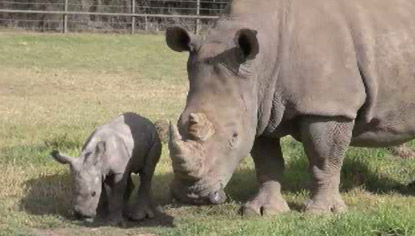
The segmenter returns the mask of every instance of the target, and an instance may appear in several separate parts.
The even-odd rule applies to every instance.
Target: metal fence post
[[[195,33],[198,34],[200,30],[200,20],[198,17],[196,20]],[[197,17],[201,16],[200,15],[200,0],[197,0],[196,13]]]
[[[63,22],[64,20],[63,24],[64,22],[63,29],[63,33],[67,33],[67,30],[68,18],[67,14],[66,14],[68,10],[68,0],[65,0],[64,5],[64,9]]]
[[[135,32],[136,21],[136,17],[133,15],[131,18],[131,34],[134,34]],[[131,13],[134,14],[136,13],[136,8],[135,10],[136,6],[135,8],[136,3],[135,0],[131,0]]]

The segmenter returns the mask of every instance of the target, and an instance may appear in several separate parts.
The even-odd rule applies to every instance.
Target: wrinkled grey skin
[[[57,161],[63,164],[69,164],[73,181],[73,206],[76,217],[90,221],[96,216],[98,212],[104,214],[108,221],[115,224],[121,223],[123,214],[128,216],[134,220],[140,220],[146,217],[154,217],[151,199],[151,180],[157,163],[160,157],[162,146],[155,127],[149,120],[134,113],[126,113],[117,117],[108,123],[98,128],[93,132],[84,145],[79,157],[67,157],[55,151],[51,154]],[[128,200],[134,187],[131,177],[131,173],[140,173],[140,184],[136,202],[131,211],[127,209]]]
[[[250,153],[253,157],[260,187],[258,193],[242,207],[243,214],[273,214],[290,210],[280,192],[280,180],[285,165],[280,144],[280,138],[289,135],[302,142],[309,161],[312,178],[312,196],[305,210],[315,212],[344,211],[346,207],[339,193],[340,172],[345,152],[349,146],[386,147],[403,143],[415,137],[415,39],[415,4],[409,0],[296,0],[235,0],[230,2],[227,10],[203,38],[192,34],[179,27],[169,28],[166,34],[166,40],[169,47],[178,52],[189,51],[188,76],[190,86],[186,105],[177,126],[171,125],[170,151],[175,175],[173,183],[173,195],[181,201],[192,203],[222,203],[225,199],[223,190],[239,162]]]

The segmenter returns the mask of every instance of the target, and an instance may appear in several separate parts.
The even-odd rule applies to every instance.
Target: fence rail
[[[72,0],[60,0],[61,2],[50,3],[40,0],[42,2],[4,1],[0,1],[0,26],[7,27],[29,28],[42,31],[51,30],[60,31],[64,33],[71,31],[81,31],[86,28],[95,30],[112,31],[107,28],[124,32],[128,31],[134,35],[139,25],[142,30],[148,31],[151,24],[156,30],[163,29],[168,25],[175,25],[180,24],[184,25],[198,33],[204,25],[206,26],[219,17],[219,12],[225,7],[227,2],[223,1],[207,0],[186,0],[182,1],[166,0],[162,1],[146,0],[150,2],[156,2],[157,5],[142,6],[137,6],[136,0],[130,0],[128,4],[121,4],[117,5],[113,4],[102,4],[97,0],[94,5],[88,5],[89,9],[80,4],[74,4]],[[171,6],[164,6],[160,4],[174,3],[183,3],[195,4],[191,7]],[[105,8],[107,11],[90,11],[93,6],[94,9]],[[210,8],[201,4],[214,3],[214,7]],[[207,10],[215,13],[212,15],[207,15],[202,13]],[[184,14],[182,10],[187,10],[194,14]],[[108,9],[118,9],[115,13]],[[26,9],[19,9],[23,4]]]

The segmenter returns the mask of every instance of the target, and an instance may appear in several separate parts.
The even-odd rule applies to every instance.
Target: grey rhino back
[[[345,117],[356,120],[353,135],[352,146],[384,146],[395,145],[409,140],[415,136],[415,94],[412,90],[415,86],[415,3],[410,0],[338,0],[334,1],[326,0],[309,1],[305,0],[292,1],[278,0],[261,1],[256,8],[252,0],[233,1],[233,6],[228,9],[230,15],[229,19],[237,18],[241,14],[248,14],[251,21],[245,24],[251,25],[258,20],[263,20],[264,16],[255,12],[260,10],[272,16],[286,12],[285,20],[275,32],[282,30],[280,42],[273,33],[271,24],[266,22],[253,28],[259,28],[259,36],[262,48],[271,48],[275,41],[284,43],[279,55],[271,55],[269,51],[263,53],[267,62],[272,57],[276,58],[282,56],[278,79],[274,85],[262,90],[272,94],[269,90],[274,89],[274,96],[263,104],[290,104],[289,108],[279,105],[274,108],[272,122],[307,115],[331,117]],[[271,10],[274,5],[284,5],[285,11],[265,10],[266,3]],[[274,131],[276,126],[283,128],[286,124],[268,124],[268,133]],[[281,116],[287,112],[286,118]]]
[[[156,129],[152,122],[145,118],[137,114],[130,112],[121,115],[115,118],[108,123],[99,127],[93,132],[85,143],[83,148],[83,152],[88,152],[93,150],[98,142],[102,141],[106,142],[109,153],[117,153],[117,149],[124,148],[128,154],[128,158],[135,157],[141,162],[133,165],[140,165],[145,156],[149,151],[154,143],[157,142],[158,138]]]
[[[361,75],[366,87],[366,102],[359,112],[355,125],[352,144],[356,146],[386,146],[398,144],[412,139],[415,135],[415,94],[412,90],[415,86],[415,5],[413,1],[405,0],[388,1],[384,0],[373,0],[359,1],[355,0],[355,11],[348,16],[353,17],[355,28],[360,32],[353,32],[354,42]],[[372,141],[375,135],[376,142]]]

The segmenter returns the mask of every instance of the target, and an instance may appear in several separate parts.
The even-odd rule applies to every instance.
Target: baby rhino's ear
[[[94,152],[90,155],[85,157],[86,158],[85,162],[87,165],[91,165],[95,166],[98,165],[104,161],[104,157],[106,156],[106,142],[104,141],[100,141],[96,144]]]
[[[78,164],[78,162],[77,158],[71,157],[64,155],[60,154],[57,150],[53,150],[51,153],[51,156],[58,162],[62,164],[68,164],[75,168]]]
[[[104,154],[106,151],[106,145],[105,141],[101,141],[97,143],[95,151],[96,154]]]

